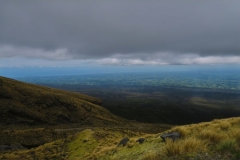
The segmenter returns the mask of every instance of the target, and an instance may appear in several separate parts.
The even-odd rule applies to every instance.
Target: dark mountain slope
[[[25,83],[8,78],[0,77],[0,126],[5,127],[11,125],[17,125],[21,126],[28,125],[51,125],[70,124],[76,123],[84,125],[89,125],[118,124],[122,122],[123,120],[116,116],[112,114],[107,110],[100,106],[102,100],[81,94],[49,88],[31,84]]]

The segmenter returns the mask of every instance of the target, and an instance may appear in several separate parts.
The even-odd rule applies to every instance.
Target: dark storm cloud
[[[94,59],[111,57],[117,55],[121,58],[125,56],[134,57],[139,57],[141,61],[148,61],[157,57],[161,58],[162,54],[171,53],[166,59],[171,59],[175,56],[197,54],[202,57],[209,56],[238,56],[240,52],[240,1],[238,0],[189,1],[184,0],[180,1],[118,1],[52,1],[26,1],[2,0],[0,3],[0,46],[11,48],[7,50],[2,49],[0,56],[5,57],[9,57],[19,55],[29,57],[40,57],[52,59],[59,54],[58,50],[65,51],[60,53],[61,57],[87,59],[96,58]],[[15,52],[20,49],[22,52]],[[167,60],[171,63],[173,61]],[[179,63],[174,61],[172,63]]]

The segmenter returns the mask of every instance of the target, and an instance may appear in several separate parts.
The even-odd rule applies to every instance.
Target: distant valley
[[[240,75],[238,71],[225,71],[221,72],[205,71],[183,71],[181,72],[137,73],[107,74],[91,75],[73,76],[43,77],[19,78],[20,80],[66,90],[83,93],[102,99],[102,106],[104,107],[116,115],[132,120],[136,120],[141,122],[154,123],[183,124],[195,123],[205,121],[209,121],[218,118],[225,118],[239,116],[240,112],[239,103],[240,105]]]

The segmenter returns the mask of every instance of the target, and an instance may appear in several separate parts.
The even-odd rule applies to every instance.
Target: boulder
[[[172,139],[174,141],[180,138],[181,138],[181,136],[179,132],[169,132],[171,133],[167,133],[160,136],[163,140],[164,141],[166,141],[167,138]]]

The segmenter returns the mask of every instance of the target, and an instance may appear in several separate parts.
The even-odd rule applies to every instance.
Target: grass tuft
[[[165,147],[164,150],[164,154],[165,152],[166,156],[170,156],[181,155],[183,152],[181,144],[180,145],[179,141],[173,142],[172,140],[168,139],[167,138]]]
[[[168,139],[166,142],[166,144],[164,150],[166,156],[173,156],[180,155],[188,153],[197,153],[205,151],[207,147],[206,143],[203,141],[194,137],[189,137],[189,138],[181,140],[180,140],[173,142],[173,141]]]
[[[199,137],[200,139],[209,141],[210,143],[214,143],[214,144],[218,143],[227,137],[225,136],[227,135],[220,133],[222,132],[216,132],[215,130],[207,129],[205,130],[204,130],[199,133]]]
[[[216,148],[217,150],[223,153],[224,152],[230,151],[232,153],[236,152],[237,144],[236,140],[234,139],[227,139],[223,141],[218,144]]]

